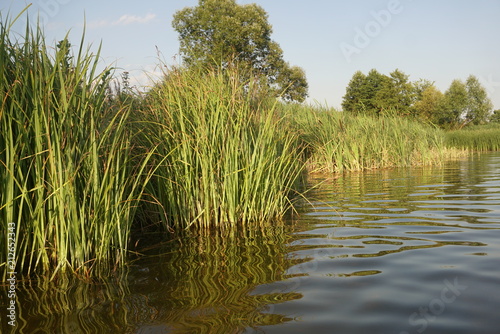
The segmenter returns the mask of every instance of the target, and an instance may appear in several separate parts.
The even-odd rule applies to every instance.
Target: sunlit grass
[[[444,145],[444,137],[442,131],[403,117],[391,116],[381,116],[377,117],[358,115],[352,115],[327,108],[293,105],[285,107],[283,111],[286,115],[292,128],[300,132],[303,145],[307,147],[307,167],[310,172],[333,172],[354,171],[378,168],[440,164],[443,160],[461,154],[457,151],[446,149]]]
[[[154,178],[146,190],[162,205],[158,217],[168,226],[188,227],[194,225],[206,227],[245,222],[254,222],[279,218],[291,207],[290,196],[295,190],[295,186],[303,167],[299,159],[300,153],[295,145],[296,135],[282,131],[284,121],[277,117],[273,107],[260,107],[252,98],[255,87],[253,81],[243,82],[240,70],[231,68],[224,71],[201,69],[181,70],[173,69],[165,73],[165,81],[152,90],[147,101],[148,106],[141,118],[147,121],[147,131],[144,140],[148,146],[158,146],[158,166]]]
[[[339,172],[399,166],[438,164],[458,151],[445,148],[443,131],[400,117],[379,117],[355,116],[324,108],[293,104],[286,105],[264,96],[262,86],[236,66],[221,70],[202,68],[166,70],[164,78],[144,97],[109,101],[110,70],[98,71],[99,48],[95,55],[85,48],[83,37],[74,54],[67,39],[57,45],[47,47],[40,27],[32,31],[28,23],[23,37],[13,34],[8,19],[0,24],[0,275],[6,276],[8,250],[7,223],[15,223],[16,270],[23,274],[45,274],[53,278],[67,270],[82,275],[104,274],[126,264],[134,229],[152,225],[161,232],[198,227],[205,231],[213,227],[220,229],[242,223],[257,229],[267,228],[265,224],[281,218],[291,209],[298,193],[303,172]]]
[[[97,68],[100,48],[95,55],[84,49],[83,37],[76,55],[72,54],[66,40],[57,47],[45,46],[43,32],[38,28],[34,31],[27,25],[25,35],[16,37],[7,24],[1,23],[0,28],[0,216],[1,223],[0,254],[1,271],[5,275],[6,268],[7,244],[5,229],[7,222],[16,224],[16,238],[17,272],[22,273],[50,273],[52,277],[68,269],[85,275],[95,267],[101,269],[110,268],[123,263],[127,250],[130,230],[136,208],[145,183],[142,176],[148,158],[135,159],[130,135],[126,125],[131,110],[124,108],[111,113],[104,106],[109,79],[106,73],[98,73]]]
[[[476,126],[455,131],[450,131],[446,133],[446,145],[449,147],[453,147],[463,149],[467,149],[475,151],[496,151],[500,150],[500,125],[494,124],[487,126]]]

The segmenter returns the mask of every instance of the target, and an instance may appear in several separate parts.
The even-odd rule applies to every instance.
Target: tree
[[[365,76],[362,72],[358,71],[354,74],[346,89],[346,93],[343,98],[342,106],[344,111],[353,112],[363,112],[369,114],[379,114],[385,111],[394,111],[402,115],[408,115],[414,99],[414,86],[409,80],[409,76],[397,69],[388,76],[380,73],[377,70],[373,69]]]
[[[409,81],[409,76],[397,69],[391,73],[389,77],[385,76],[381,86],[379,90],[376,94],[375,103],[378,109],[382,111],[387,110],[395,111],[399,114],[404,115],[408,115],[413,98],[413,86]]]
[[[289,102],[294,101],[302,102],[307,95],[308,84],[307,83],[305,73],[303,69],[297,66],[291,66],[287,64],[280,72],[277,79],[277,85],[276,94],[281,96],[284,100]]]
[[[360,71],[355,72],[348,85],[346,89],[346,94],[344,95],[342,105],[343,111],[350,112],[354,113],[363,110],[363,106],[362,99],[363,89],[365,85],[366,76]]]
[[[419,99],[415,102],[413,106],[413,110],[414,116],[423,121],[438,124],[440,119],[437,116],[443,106],[444,100],[444,94],[438,89],[434,85],[430,85],[425,88],[419,95],[420,95]]]
[[[468,105],[466,109],[465,119],[467,123],[471,122],[476,125],[483,124],[487,122],[491,114],[493,109],[493,105],[488,97],[485,89],[480,83],[478,79],[475,76],[471,75],[466,79],[466,84],[468,100]]]
[[[271,39],[272,27],[268,21],[268,16],[263,8],[255,4],[238,5],[235,0],[199,0],[198,6],[185,8],[175,13],[172,25],[179,34],[180,50],[184,64],[189,67],[197,65],[226,67],[235,62],[242,66],[246,67],[256,75],[265,78],[264,82],[275,92],[283,93],[283,99],[302,102],[307,96],[308,87],[304,71],[297,67],[292,67],[283,60],[283,52],[279,45]]]
[[[444,97],[443,109],[439,115],[437,115],[438,120],[438,124],[443,127],[450,128],[457,127],[461,122],[461,120],[467,111],[468,105],[468,97],[467,88],[465,84],[460,80],[456,79],[451,84],[447,91],[445,92]]]
[[[500,109],[496,109],[498,110],[495,110],[492,114],[490,118],[490,122],[495,123],[500,123]]]
[[[362,87],[361,96],[361,102],[365,108],[365,112],[372,114],[379,114],[382,109],[380,102],[381,97],[380,92],[387,83],[388,77],[380,73],[377,70],[373,69],[369,71],[367,76]]]

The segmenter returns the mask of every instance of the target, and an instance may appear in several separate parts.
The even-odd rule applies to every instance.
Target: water
[[[103,282],[88,284],[67,280],[56,285],[33,282],[31,286],[19,286],[17,293],[18,333],[230,333],[441,333],[500,333],[500,154],[487,154],[437,168],[398,169],[358,173],[330,179],[318,177],[310,182],[322,184],[310,192],[299,210],[301,215],[283,224],[263,224],[261,231],[250,231],[242,228],[216,232],[209,236],[189,234],[147,251],[149,256],[134,262],[129,271]],[[0,295],[1,310],[6,309],[6,292]],[[8,328],[2,315],[2,333]]]

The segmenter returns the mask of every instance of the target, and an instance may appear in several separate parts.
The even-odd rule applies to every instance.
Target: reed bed
[[[359,115],[353,115],[326,108],[291,105],[283,108],[282,112],[288,115],[289,123],[291,127],[301,132],[301,140],[307,151],[307,169],[311,172],[339,172],[391,167],[440,164],[444,159],[459,154],[454,150],[449,150],[444,147],[444,139],[442,131],[416,122],[406,118],[394,116],[380,116],[376,117]]]
[[[446,133],[446,137],[445,144],[449,147],[464,149],[475,151],[500,151],[500,125],[492,124],[488,126],[476,126],[469,128],[461,129],[463,130],[450,131]]]
[[[305,171],[337,172],[389,167],[441,163],[447,154],[442,131],[399,117],[382,117],[354,116],[324,108],[281,103],[267,97],[257,79],[235,66],[222,70],[203,68],[167,69],[163,78],[143,97],[109,99],[110,69],[98,71],[99,50],[94,54],[84,47],[84,35],[74,54],[67,38],[54,47],[47,47],[40,27],[32,30],[28,23],[23,36],[13,35],[9,19],[0,21],[0,273],[4,279],[10,270],[9,254],[15,254],[16,271],[23,274],[49,274],[51,279],[67,271],[83,275],[103,275],[126,264],[131,243],[144,226],[155,226],[155,231],[188,229],[194,227],[208,231],[212,226],[221,231],[242,224],[254,229],[266,229],[266,224],[280,218],[292,208]],[[13,245],[9,238],[11,230],[14,234]]]
[[[127,125],[130,109],[124,108],[111,112],[104,107],[109,79],[107,72],[99,73],[97,67],[100,47],[95,55],[84,48],[83,36],[76,55],[71,52],[67,38],[53,49],[45,45],[43,33],[39,28],[32,30],[28,23],[24,36],[16,36],[2,20],[0,24],[0,247],[0,273],[5,277],[7,271],[13,271],[7,266],[8,246],[12,246],[7,237],[7,224],[14,226],[15,246],[10,252],[16,255],[16,271],[21,274],[50,273],[52,278],[68,269],[84,276],[97,267],[101,272],[122,264],[126,256],[132,221],[145,183],[144,174],[148,158],[144,155],[138,158],[134,151]]]
[[[157,146],[156,172],[146,191],[162,207],[156,214],[166,227],[180,227],[185,228],[195,225],[201,227],[222,226],[242,222],[257,222],[280,218],[292,205],[291,199],[303,168],[299,159],[301,153],[295,145],[297,136],[280,130],[283,126],[283,119],[277,117],[273,107],[256,102],[253,97],[259,89],[252,80],[244,80],[242,71],[235,67],[223,70],[208,70],[204,68],[186,70],[172,69],[165,73],[165,80],[151,91],[146,103],[147,107],[141,116],[147,127],[144,146]]]

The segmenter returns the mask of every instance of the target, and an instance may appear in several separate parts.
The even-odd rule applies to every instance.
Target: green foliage
[[[483,124],[487,122],[493,110],[493,106],[487,95],[486,89],[481,85],[479,81],[476,77],[471,75],[467,78],[466,82],[468,101],[468,105],[467,110],[465,116],[465,120],[467,123],[471,123],[475,125]]]
[[[391,167],[430,164],[439,164],[443,158],[453,152],[445,150],[443,143],[444,137],[442,131],[404,117],[355,115],[330,109],[296,106],[292,107],[287,106],[283,112],[288,117],[288,121],[293,129],[301,133],[302,146],[306,146],[308,171],[338,172]]]
[[[121,109],[111,113],[104,107],[106,98],[105,88],[109,79],[106,73],[97,73],[98,52],[94,55],[84,50],[82,40],[76,57],[71,56],[67,38],[56,46],[54,55],[44,43],[43,34],[39,28],[34,32],[27,26],[25,39],[12,41],[8,23],[0,25],[0,191],[0,259],[2,276],[6,273],[7,240],[6,225],[13,222],[16,227],[16,268],[19,273],[51,273],[52,277],[68,269],[85,275],[94,267],[104,271],[124,262],[126,256],[132,220],[145,181],[142,176],[148,157],[137,159],[131,144],[131,135],[126,126],[130,109]]]
[[[364,110],[364,103],[366,103],[366,99],[364,90],[364,86],[366,78],[366,76],[360,71],[355,72],[346,89],[346,93],[343,98],[342,107],[345,112],[357,113]]]
[[[147,109],[141,117],[146,120],[147,130],[143,139],[145,147],[157,146],[158,156],[154,163],[158,166],[154,177],[146,190],[162,208],[158,213],[158,219],[168,226],[188,227],[193,225],[204,227],[216,226],[220,227],[240,222],[257,222],[281,217],[291,205],[288,195],[292,193],[303,166],[297,158],[301,153],[295,145],[295,134],[275,130],[283,127],[283,121],[276,117],[273,108],[255,106],[252,98],[254,89],[259,89],[254,81],[242,83],[245,74],[238,69],[230,67],[224,70],[191,67],[190,69],[174,69],[166,73],[166,79],[149,96]]]
[[[383,84],[381,88],[377,91],[376,98],[376,104],[380,110],[392,110],[401,115],[408,115],[413,99],[414,89],[413,85],[409,81],[409,76],[405,74],[397,69],[391,73],[389,77],[384,77]]]
[[[252,70],[253,74],[264,78],[264,84],[285,100],[302,102],[307,96],[308,86],[304,71],[297,67],[292,67],[283,60],[283,52],[279,45],[271,39],[272,27],[268,21],[268,16],[263,8],[255,4],[238,5],[235,0],[200,0],[198,6],[185,8],[175,14],[172,24],[175,30],[179,33],[180,49],[184,62],[188,67],[201,65],[207,67],[218,66],[224,68],[235,62]]]
[[[472,126],[459,130],[446,132],[446,144],[448,147],[452,147],[477,151],[500,151],[500,126],[494,122],[488,125]]]
[[[500,109],[494,111],[493,112],[490,118],[490,122],[493,123],[500,123]]]
[[[449,88],[444,95],[444,101],[442,113],[437,116],[439,126],[451,129],[461,127],[469,123],[476,124],[484,124],[490,116],[492,111],[492,104],[488,97],[485,89],[479,82],[477,78],[471,75],[465,83],[459,80],[454,80]]]
[[[413,86],[408,80],[409,77],[399,70],[395,70],[388,76],[381,74],[377,70],[373,69],[365,76],[362,72],[358,71],[354,74],[347,88],[343,100],[342,106],[344,111],[371,115],[375,115],[389,111],[403,115],[407,115],[410,111],[410,107],[413,100],[414,90]]]
[[[415,82],[410,82],[409,77],[399,70],[395,70],[388,76],[381,74],[373,68],[366,76],[359,71],[354,74],[346,90],[342,104],[343,110],[352,113],[361,113],[369,115],[374,115],[390,113],[401,115],[410,115],[422,121],[438,125],[443,128],[451,129],[460,127],[469,123],[476,124],[485,124],[492,114],[492,104],[488,97],[486,91],[477,78],[471,75],[465,83],[459,80],[454,80],[444,95],[430,81],[421,79]]]
[[[443,93],[437,89],[434,85],[430,85],[424,89],[418,99],[413,106],[413,115],[417,118],[431,124],[439,124],[439,119],[438,117],[439,113],[443,108],[445,102]]]

